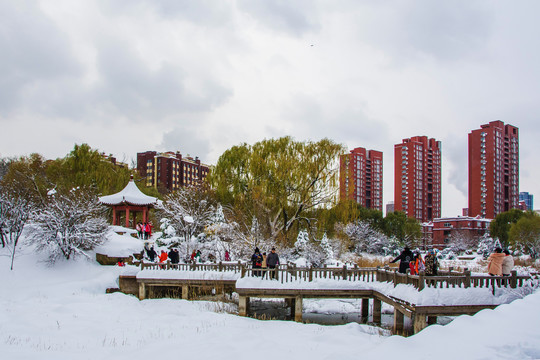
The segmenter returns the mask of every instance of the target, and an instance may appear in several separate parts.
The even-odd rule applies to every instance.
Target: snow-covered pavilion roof
[[[153,197],[143,194],[136,185],[132,178],[123,190],[115,194],[100,197],[99,199],[101,203],[108,205],[118,205],[128,203],[126,204],[139,205],[153,205],[157,204],[158,200],[156,197]]]

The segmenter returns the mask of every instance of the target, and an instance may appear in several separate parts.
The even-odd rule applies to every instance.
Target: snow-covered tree
[[[449,246],[454,253],[458,254],[468,250],[472,249],[478,245],[477,240],[472,236],[466,233],[462,233],[455,231],[450,238]]]
[[[37,245],[37,250],[49,252],[49,261],[53,263],[60,258],[70,259],[76,256],[81,255],[88,257],[87,251],[103,243],[108,226],[105,214],[106,209],[99,201],[96,195],[87,189],[76,188],[66,193],[51,193],[45,203],[44,207],[35,212],[31,219],[31,228],[29,236],[29,240]]]
[[[480,238],[478,242],[477,253],[485,258],[486,258],[493,252],[496,247],[500,247],[500,243],[499,240],[495,240],[491,237],[486,234]]]
[[[177,234],[182,236],[185,241],[189,241],[195,236],[203,232],[206,226],[210,225],[215,212],[215,208],[204,194],[204,190],[197,186],[188,186],[180,189],[166,196],[164,200],[157,208],[160,212],[161,217],[168,219],[169,223],[175,230]]]
[[[326,233],[325,232],[320,242],[320,246],[322,250],[325,257],[325,260],[330,260],[334,258],[334,252],[332,247],[329,241]]]
[[[309,242],[309,236],[306,230],[300,230],[297,236],[297,239],[294,245],[295,248],[297,253],[301,256],[303,256],[307,250]]]
[[[361,220],[354,223],[350,223],[341,228],[341,230],[351,241],[354,246],[355,251],[358,255],[363,252],[379,254],[386,254],[391,244],[387,236],[374,228],[369,221],[363,221]]]
[[[0,235],[2,247],[9,249],[11,260],[11,270],[13,270],[13,265],[18,244],[25,225],[33,212],[35,207],[30,198],[20,189],[1,187],[0,190]]]
[[[323,265],[326,258],[326,255],[323,249],[319,245],[315,243],[310,241],[308,232],[305,230],[301,230],[298,234],[297,239],[294,245],[294,249],[292,252],[292,256],[296,257],[296,261],[302,263],[305,261],[305,266],[311,266],[318,267]]]
[[[171,238],[175,236],[176,236],[176,231],[172,225],[171,227],[171,221],[167,218],[162,218],[160,221],[160,229],[162,233],[162,237],[165,238]]]

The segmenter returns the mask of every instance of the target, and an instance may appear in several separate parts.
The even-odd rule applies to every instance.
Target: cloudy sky
[[[352,149],[359,146],[384,152],[384,202],[393,200],[393,147],[404,138],[423,135],[443,141],[443,216],[457,216],[467,204],[467,133],[490,121],[498,119],[520,128],[520,190],[540,196],[540,173],[538,157],[540,133],[540,30],[538,1],[394,1],[236,0],[24,1],[0,0],[0,157],[10,157],[38,152],[48,158],[64,157],[76,144],[86,143],[129,163],[137,152],[175,150],[201,158],[204,163],[215,164],[221,153],[232,145],[288,135],[300,140],[317,140],[327,137]]]

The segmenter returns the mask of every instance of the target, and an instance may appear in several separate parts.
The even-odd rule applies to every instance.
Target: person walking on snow
[[[405,274],[407,273],[407,269],[409,269],[409,264],[413,259],[414,256],[412,252],[409,248],[408,246],[405,246],[404,250],[400,253],[401,254],[389,263],[394,263],[399,260],[400,260],[399,270],[397,270],[401,273]]]

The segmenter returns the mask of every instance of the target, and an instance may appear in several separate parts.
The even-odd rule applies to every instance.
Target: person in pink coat
[[[496,248],[494,252],[488,258],[488,273],[493,276],[500,276],[503,274],[502,270],[502,266],[504,258],[505,258],[505,254],[503,253],[501,248]]]

